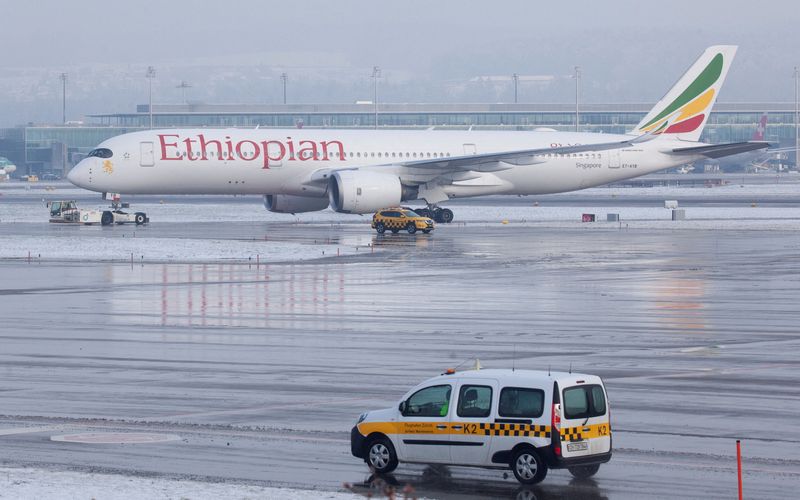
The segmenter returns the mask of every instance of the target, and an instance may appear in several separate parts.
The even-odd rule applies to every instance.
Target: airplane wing
[[[466,175],[473,178],[481,174],[502,171],[521,165],[530,165],[542,162],[536,156],[544,154],[568,154],[595,151],[601,151],[624,148],[654,139],[656,135],[648,133],[638,136],[632,136],[629,140],[551,148],[543,148],[458,156],[409,161],[401,161],[379,165],[362,167],[326,168],[314,171],[304,183],[308,185],[326,182],[335,170],[377,169],[396,172],[403,177],[404,182],[411,184],[421,184],[442,176]]]
[[[504,170],[516,165],[524,165],[536,163],[535,156],[545,154],[567,154],[625,148],[658,137],[650,134],[643,134],[624,141],[620,141],[551,148],[543,148],[492,153],[477,154],[442,158],[438,158],[388,164],[386,166],[399,166],[417,169],[430,169],[440,173],[460,171],[492,172],[500,170]],[[508,166],[498,167],[500,163],[509,165]]]
[[[682,155],[700,155],[714,159],[769,147],[769,142],[751,141],[749,142],[743,142],[723,144],[699,146],[683,148],[672,149],[671,154]]]

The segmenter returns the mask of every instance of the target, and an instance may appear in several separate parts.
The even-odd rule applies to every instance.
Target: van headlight
[[[362,413],[359,417],[357,423],[358,424],[359,424],[365,420],[368,414],[369,413]]]

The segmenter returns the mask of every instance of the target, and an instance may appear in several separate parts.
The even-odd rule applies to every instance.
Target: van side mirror
[[[404,415],[406,413],[407,407],[407,402],[404,400],[399,403],[398,409],[400,412],[400,413]]]

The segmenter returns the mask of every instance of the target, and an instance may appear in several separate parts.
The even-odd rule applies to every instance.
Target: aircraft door
[[[140,142],[140,166],[145,167],[150,167],[154,166],[154,148],[152,142]]]
[[[620,149],[613,149],[608,151],[607,155],[608,161],[608,169],[619,169],[621,165],[620,156]]]

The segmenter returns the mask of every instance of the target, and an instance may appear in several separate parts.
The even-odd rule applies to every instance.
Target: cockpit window
[[[110,158],[114,155],[111,150],[106,148],[98,148],[89,152],[87,156],[89,157]]]

